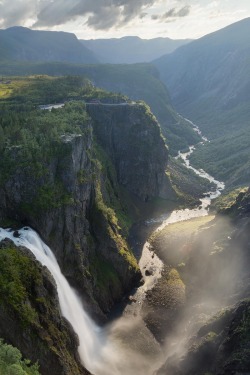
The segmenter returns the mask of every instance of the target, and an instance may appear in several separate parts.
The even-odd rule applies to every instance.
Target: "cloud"
[[[191,8],[191,6],[187,5],[179,9],[175,8],[172,8],[166,12],[162,15],[157,14],[153,14],[151,17],[152,20],[157,20],[160,22],[172,22],[176,20],[178,18],[186,17],[190,12]]]
[[[162,17],[156,14],[155,14],[151,16],[151,19],[153,20],[157,20]]]
[[[147,13],[146,12],[142,12],[139,16],[140,19],[142,19],[146,17],[147,15]]]
[[[8,27],[18,25],[23,25],[27,19],[28,19],[34,15],[36,11],[37,3],[36,1],[30,0],[24,0],[26,1],[18,0],[11,0],[13,1],[6,0],[2,0],[0,3],[0,26],[3,27]]]
[[[172,8],[170,9],[162,15],[157,14],[153,14],[150,18],[154,21],[158,20],[160,22],[173,22],[178,18],[186,17],[190,12],[191,8],[191,6],[189,5],[185,5],[185,6],[179,9],[175,8]]]
[[[140,17],[148,7],[149,7],[160,0],[71,0],[2,0],[0,3],[0,17],[3,26],[23,25],[27,19],[31,19],[36,20],[33,25],[35,27],[51,27],[64,24],[79,18],[83,18],[86,25],[94,29],[106,30],[115,26],[118,27],[128,23],[137,16]]]
[[[190,12],[191,7],[188,5],[185,6],[178,10],[175,8],[173,8],[166,12],[162,17],[162,19],[174,18],[183,17],[187,16]]]
[[[108,30],[114,27],[118,29],[127,24],[135,18],[142,19],[148,15],[147,10],[148,8],[162,4],[162,0],[0,0],[0,27],[8,27],[16,25],[26,26],[29,19],[29,24],[36,28],[50,28],[60,25],[64,25],[73,21],[80,19],[85,26],[95,30]],[[184,17],[188,15],[191,7],[187,5],[180,8],[173,8],[163,14],[159,13],[151,15],[151,19],[161,22],[171,22],[179,17]]]

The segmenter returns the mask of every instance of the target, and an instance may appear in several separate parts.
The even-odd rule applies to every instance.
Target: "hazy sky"
[[[250,0],[125,0],[0,0],[0,28],[5,28],[16,25],[25,26],[38,29],[53,30],[60,30],[73,32],[80,38],[88,39],[93,38],[121,37],[127,35],[137,35],[143,38],[165,37],[176,38],[197,38],[239,20],[250,16]]]

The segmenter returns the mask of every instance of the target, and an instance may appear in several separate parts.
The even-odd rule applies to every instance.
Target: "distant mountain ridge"
[[[180,113],[194,121],[212,141],[199,149],[191,158],[198,168],[205,164],[209,173],[225,181],[230,186],[244,185],[250,182],[250,81],[250,17],[233,24],[181,47],[170,55],[167,55],[153,62],[160,72],[162,81],[167,85],[174,105]]]
[[[244,98],[250,99],[249,91],[250,83],[249,65],[250,51],[250,40],[249,36],[250,28],[250,17],[233,24],[213,33],[207,35],[186,45],[181,47],[170,55],[166,55],[154,61],[161,74],[161,78],[168,88],[172,97],[174,104],[186,114],[190,114],[194,112],[191,108],[195,106],[199,109],[200,105],[210,111],[211,107],[214,109],[227,108],[237,105]]]
[[[149,62],[161,56],[172,52],[179,47],[190,42],[192,40],[186,39],[175,40],[168,38],[162,38],[162,37],[150,39],[142,39],[136,36],[128,36],[120,38],[102,39],[81,40],[82,44],[93,52],[102,63],[111,63],[115,64],[120,63],[132,63]]]
[[[12,27],[5,30],[0,30],[0,60],[31,61],[29,62],[41,61],[45,62],[53,61],[75,63],[82,63],[86,64],[93,63],[98,63],[98,60],[94,53],[85,47],[77,38],[74,34],[65,32],[32,30],[27,28],[16,26],[17,27]]]

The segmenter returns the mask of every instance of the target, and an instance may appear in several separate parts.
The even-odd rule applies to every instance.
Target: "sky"
[[[175,39],[196,38],[217,30],[237,21],[250,16],[250,0],[0,0],[0,28],[4,29],[13,26],[23,26],[35,29],[74,32],[79,39],[117,38],[129,35],[136,35],[142,38],[149,39],[159,37],[167,37]]]

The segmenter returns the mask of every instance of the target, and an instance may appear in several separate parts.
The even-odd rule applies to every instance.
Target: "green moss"
[[[96,185],[96,202],[97,206],[105,215],[108,220],[120,229],[126,237],[132,224],[132,219],[129,215],[125,207],[126,203],[125,195],[122,195],[120,188],[117,182],[117,177],[115,168],[113,164],[108,156],[101,146],[95,143],[94,147],[95,157],[96,157],[95,164],[98,171],[97,175],[101,173],[104,177],[104,186],[102,186],[100,177],[97,176]],[[105,197],[108,202],[104,202],[102,190],[104,188],[106,192]]]
[[[117,273],[113,267],[110,262],[107,261],[101,257],[100,257],[95,256],[97,257],[95,257],[91,259],[90,268],[90,272],[92,276],[94,276],[97,287],[99,288],[102,293],[107,293],[107,291],[115,285],[119,285],[119,279]]]
[[[96,189],[96,201],[95,208],[97,211],[97,215],[102,222],[102,226],[104,226],[104,230],[108,236],[114,241],[118,250],[120,254],[129,264],[131,268],[138,270],[139,268],[136,260],[125,239],[120,232],[121,229],[118,224],[118,220],[116,214],[116,212],[105,204],[102,193],[101,188],[100,180],[97,180],[95,185]],[[105,220],[104,219],[104,223],[101,218],[102,214]]]
[[[88,184],[93,182],[94,180],[94,173],[89,173],[88,171],[88,173],[84,170],[80,170],[78,173],[77,177],[78,181],[78,182],[80,185],[83,184]]]
[[[92,160],[95,167],[95,203],[93,212],[95,225],[98,225],[99,232],[102,232],[104,237],[107,237],[113,240],[118,252],[126,261],[129,265],[129,268],[137,270],[139,269],[137,262],[125,239],[131,222],[129,218],[121,204],[119,197],[120,193],[114,166],[107,155],[101,147],[95,144],[95,159]]]

